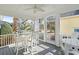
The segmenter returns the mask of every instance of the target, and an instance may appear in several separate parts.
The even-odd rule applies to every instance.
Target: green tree
[[[13,31],[11,25],[9,23],[5,22],[6,23],[2,24],[1,29],[1,35],[6,34],[11,34]]]

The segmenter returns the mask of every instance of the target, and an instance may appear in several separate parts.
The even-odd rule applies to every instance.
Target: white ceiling
[[[26,9],[34,6],[34,4],[0,4],[0,14],[5,15],[13,16],[26,17],[37,17],[41,16],[39,17],[45,16],[51,14],[58,14],[66,12],[73,10],[75,10],[79,9],[79,5],[77,4],[68,4],[70,5],[66,4],[37,4],[37,7],[39,7],[45,10],[45,12],[42,12],[40,11],[34,14],[33,11],[34,10],[24,10]]]

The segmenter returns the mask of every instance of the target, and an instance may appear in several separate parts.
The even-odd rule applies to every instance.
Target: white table
[[[62,41],[63,43],[75,46],[79,46],[79,40],[77,39],[62,39]]]
[[[71,38],[73,39],[62,39],[62,43],[64,43],[64,47],[63,45],[65,53],[65,54],[69,54],[68,53],[73,51],[74,54],[79,54],[79,50],[78,52],[79,46],[79,40],[77,39]]]

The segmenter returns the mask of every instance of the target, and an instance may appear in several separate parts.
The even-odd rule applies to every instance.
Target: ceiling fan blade
[[[27,8],[24,10],[32,10],[34,8]]]
[[[41,8],[37,8],[38,10],[43,12],[46,11]]]
[[[37,7],[36,3],[33,8],[36,9]]]
[[[35,9],[34,8],[33,13],[37,13],[37,10]]]
[[[43,12],[46,11],[41,8],[36,6],[38,5],[34,5],[34,7],[24,9],[27,10],[33,10],[33,13],[37,13],[39,11]]]

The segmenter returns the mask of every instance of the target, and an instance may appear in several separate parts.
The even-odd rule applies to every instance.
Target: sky
[[[4,16],[3,21],[10,22],[8,23],[13,23],[13,17],[9,16]]]

